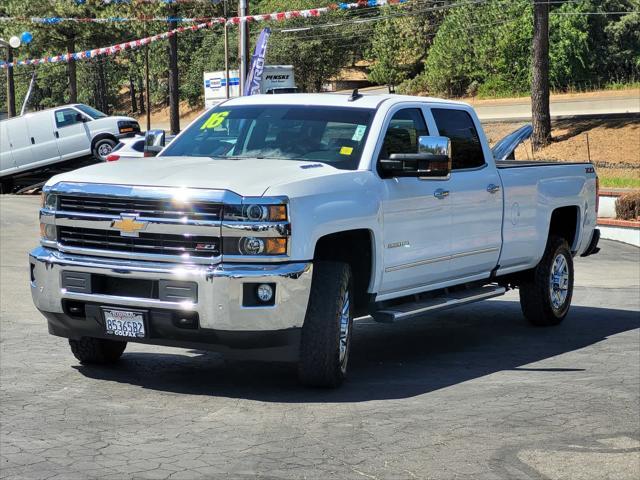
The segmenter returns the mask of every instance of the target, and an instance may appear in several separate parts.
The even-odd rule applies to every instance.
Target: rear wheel
[[[298,371],[300,381],[305,385],[319,387],[338,387],[346,377],[350,348],[353,322],[352,285],[351,271],[348,263],[322,261],[314,264],[313,278],[309,302],[302,332],[300,355]]]
[[[566,316],[569,310],[572,298],[574,278],[573,259],[566,240],[556,236],[551,236],[548,241],[544,255],[540,262],[533,271],[531,277],[520,285],[520,302],[523,313],[529,322],[537,326],[550,326],[559,324]]]
[[[115,140],[108,138],[103,138],[96,142],[93,148],[93,154],[96,159],[100,161],[106,161],[106,157],[112,152],[117,143]]]
[[[8,193],[12,193],[14,188],[14,183],[12,178],[8,177],[0,179],[0,193],[6,194]]]
[[[127,341],[120,341],[87,337],[83,337],[79,340],[70,339],[69,342],[73,355],[83,364],[109,364],[114,363],[119,360],[127,345]]]

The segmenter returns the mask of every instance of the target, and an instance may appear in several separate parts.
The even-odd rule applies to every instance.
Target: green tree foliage
[[[420,72],[423,61],[432,42],[433,36],[441,19],[441,13],[436,10],[425,10],[424,5],[418,4],[407,4],[406,6],[396,7],[386,6],[380,9],[379,14],[385,19],[375,23],[371,47],[367,53],[368,58],[372,63],[369,78],[372,82],[394,86],[414,76]]]
[[[342,68],[349,66],[362,57],[367,46],[366,40],[358,35],[358,25],[348,23],[353,19],[359,17],[361,13],[354,11],[345,12],[337,11],[323,15],[318,18],[307,18],[291,19],[285,23],[271,24],[272,32],[267,51],[267,60],[269,64],[293,64],[297,85],[304,92],[320,92],[327,81],[336,77]],[[265,13],[288,10],[300,10],[330,5],[335,2],[324,0],[262,0],[259,4],[258,12]],[[317,28],[328,23],[339,24],[331,28]],[[364,16],[371,14],[369,9]],[[298,31],[286,31],[293,29]]]
[[[517,94],[530,89],[530,66],[532,35],[532,4],[526,0],[491,0],[486,3],[451,9],[440,27],[424,64],[424,72],[402,86],[405,91],[459,96],[478,92],[486,96]],[[596,86],[612,81],[627,81],[637,79],[640,65],[640,16],[637,12],[624,15],[583,15],[587,12],[602,12],[639,11],[639,0],[583,0],[553,6],[550,22],[550,81],[552,88],[560,90],[575,86]]]

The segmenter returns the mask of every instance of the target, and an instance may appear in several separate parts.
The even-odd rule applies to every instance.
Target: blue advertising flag
[[[244,96],[260,94],[260,85],[263,73],[266,54],[267,44],[271,32],[270,28],[264,28],[261,33],[256,44],[253,56],[252,56],[250,69],[246,81],[244,91]]]

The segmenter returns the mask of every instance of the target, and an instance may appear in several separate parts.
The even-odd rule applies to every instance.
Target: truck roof
[[[295,94],[281,94],[275,95],[267,94],[233,98],[223,104],[231,106],[238,105],[272,104],[289,105],[303,105],[344,107],[363,108],[376,108],[384,102],[390,102],[390,104],[409,102],[417,102],[431,103],[445,105],[459,105],[468,106],[468,104],[462,102],[430,97],[424,97],[390,94],[364,94],[359,98],[353,101],[349,101],[351,94],[317,93],[302,94],[299,93]]]

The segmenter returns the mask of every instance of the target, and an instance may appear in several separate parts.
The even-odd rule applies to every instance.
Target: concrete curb
[[[598,218],[598,227],[600,230],[602,239],[614,240],[617,241],[640,247],[640,221],[632,221],[603,218]]]

